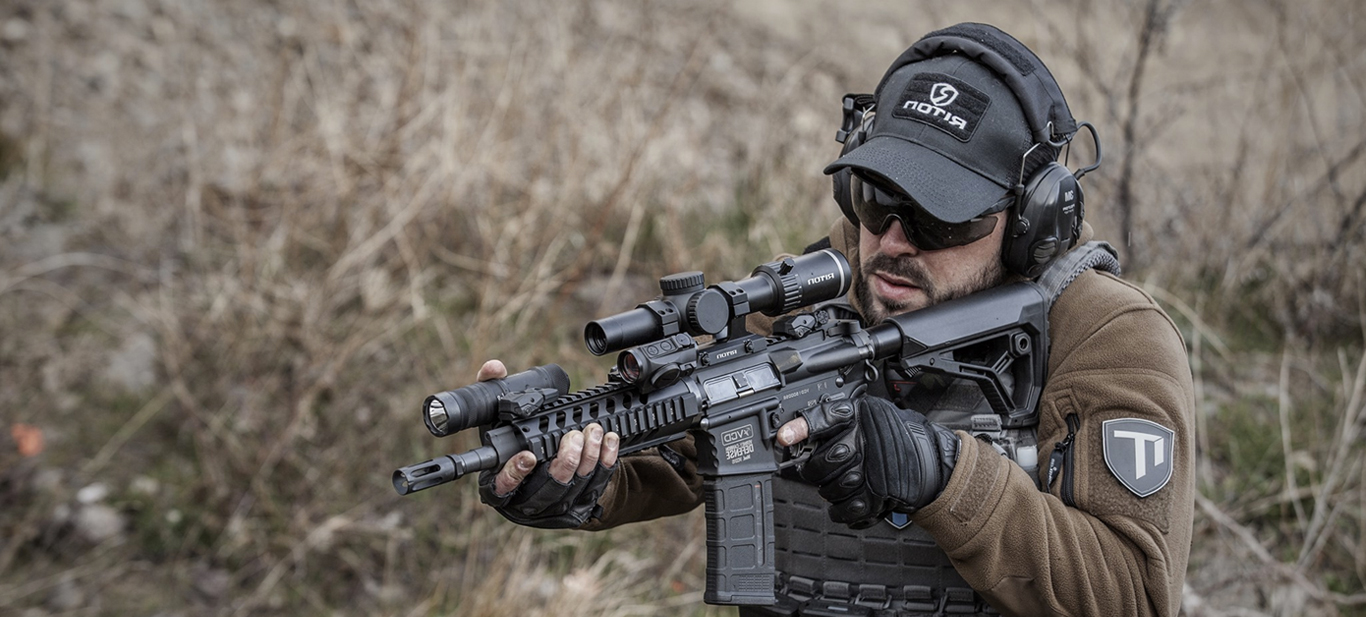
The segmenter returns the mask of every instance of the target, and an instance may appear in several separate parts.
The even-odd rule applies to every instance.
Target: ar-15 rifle
[[[427,397],[423,409],[424,422],[438,438],[475,426],[481,430],[482,447],[395,470],[392,480],[397,493],[408,495],[479,471],[500,469],[517,451],[529,450],[542,462],[555,457],[562,435],[595,422],[620,435],[619,453],[628,454],[681,438],[690,432],[696,437],[699,472],[704,478],[708,558],[704,601],[713,604],[774,604],[775,580],[772,475],[804,460],[809,447],[796,453],[773,443],[779,426],[805,416],[813,433],[853,418],[856,398],[878,377],[878,362],[895,362],[905,374],[937,373],[977,383],[1006,428],[1032,425],[1045,367],[1046,305],[1041,289],[1031,283],[1014,283],[891,318],[869,329],[821,310],[778,318],[771,337],[747,332],[744,318],[753,311],[775,316],[845,295],[853,273],[843,255],[826,250],[759,266],[750,278],[705,287],[701,272],[674,274],[660,280],[663,296],[629,311],[587,324],[586,345],[596,355],[620,351],[606,384],[570,394],[568,376],[555,364]],[[711,342],[698,343],[694,336],[714,336]]]

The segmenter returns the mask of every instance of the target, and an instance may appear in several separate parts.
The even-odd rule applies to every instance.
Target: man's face
[[[991,234],[969,244],[932,251],[921,250],[908,241],[900,223],[889,224],[882,234],[874,234],[860,224],[860,256],[862,275],[855,290],[867,321],[873,325],[890,316],[916,310],[998,285],[1005,279],[1005,272],[1001,259],[1005,212],[989,215],[999,218]]]

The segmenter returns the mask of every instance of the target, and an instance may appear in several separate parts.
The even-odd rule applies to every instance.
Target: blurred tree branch
[[[1143,21],[1137,36],[1138,47],[1129,78],[1126,92],[1124,116],[1122,120],[1121,167],[1119,176],[1116,200],[1121,213],[1121,234],[1129,267],[1136,269],[1141,268],[1144,257],[1133,236],[1136,199],[1134,195],[1135,169],[1140,151],[1139,123],[1141,116],[1144,79],[1151,58],[1161,46],[1162,38],[1166,35],[1177,12],[1185,5],[1185,0],[1148,0],[1145,6]]]

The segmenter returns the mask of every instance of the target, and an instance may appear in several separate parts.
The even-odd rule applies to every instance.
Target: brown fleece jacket
[[[1026,472],[982,442],[960,432],[962,446],[957,465],[941,497],[915,514],[912,520],[934,537],[961,575],[997,609],[1007,615],[1176,615],[1179,610],[1191,539],[1194,502],[1193,386],[1184,343],[1173,322],[1144,291],[1112,275],[1091,271],[1079,276],[1057,300],[1049,315],[1051,347],[1037,433],[1042,462],[1068,434],[1067,417],[1074,414],[1079,422],[1071,459],[1072,503],[1064,503],[1062,479],[1041,492]],[[690,438],[671,443],[667,452],[652,450],[625,457],[602,500],[603,516],[584,527],[594,529],[685,512],[701,503],[702,480],[696,471],[694,444]],[[1102,422],[1118,417],[1151,420],[1175,432],[1172,480],[1156,493],[1141,499],[1126,489],[1108,469],[1102,450]],[[858,269],[857,230],[842,221],[832,229],[831,241]],[[1088,224],[1083,231],[1083,243],[1093,235]]]

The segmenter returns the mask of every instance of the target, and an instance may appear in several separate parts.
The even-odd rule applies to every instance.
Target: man
[[[811,438],[817,447],[798,475],[774,479],[779,606],[741,609],[741,615],[894,615],[953,614],[1176,615],[1180,605],[1193,518],[1193,390],[1183,342],[1173,323],[1145,293],[1113,276],[1056,259],[1070,247],[1085,247],[1093,231],[1083,221],[1079,177],[1053,161],[1078,128],[1045,66],[1019,42],[991,26],[965,24],[927,35],[892,64],[874,96],[852,110],[859,122],[841,157],[825,170],[836,177],[836,198],[846,216],[825,240],[856,265],[854,289],[839,307],[868,324],[1007,282],[1040,277],[1061,290],[1049,312],[1050,350],[1036,427],[1002,429],[981,394],[968,384],[889,371],[860,403],[856,421],[812,437],[800,418],[779,429],[778,443],[789,446]],[[481,477],[481,496],[511,520],[532,526],[596,529],[688,511],[702,501],[691,439],[618,458],[616,436],[594,425],[564,437],[558,458],[542,466],[526,451],[514,457],[499,473]],[[480,380],[507,374],[493,360],[480,370]]]

